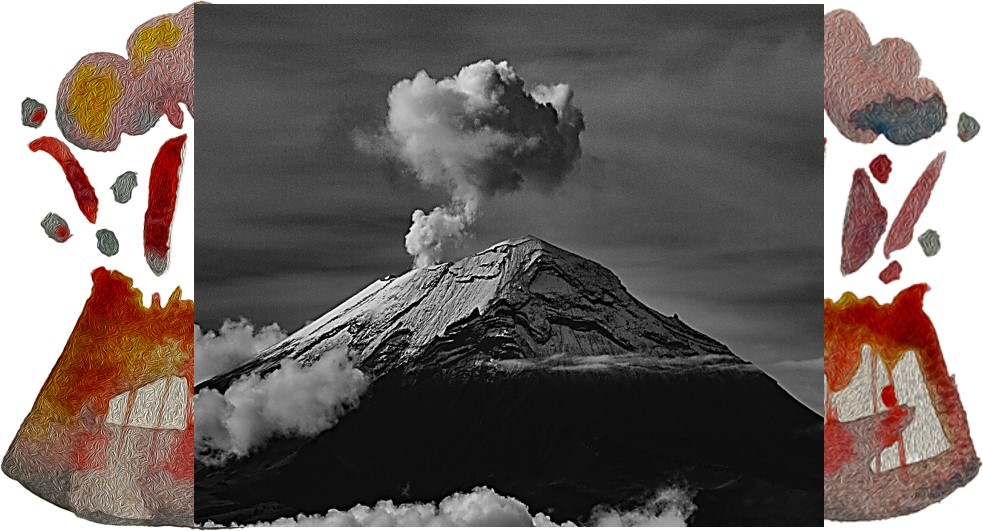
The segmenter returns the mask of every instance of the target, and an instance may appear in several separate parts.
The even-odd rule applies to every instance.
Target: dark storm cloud
[[[819,146],[822,16],[820,6],[202,6],[197,10],[196,78],[200,103],[196,160],[196,318],[208,328],[243,314],[259,325],[274,322],[294,330],[381,276],[404,272],[410,265],[402,246],[410,212],[446,201],[444,190],[422,188],[403,167],[357,151],[351,133],[384,127],[392,85],[425,69],[434,79],[449,76],[479,59],[508,60],[529,84],[569,83],[589,125],[580,138],[583,156],[563,187],[546,197],[532,194],[490,199],[469,253],[510,237],[531,234],[595,260],[614,271],[637,298],[663,313],[678,313],[687,323],[729,345],[738,355],[762,365],[814,358],[821,340],[819,309],[822,205],[822,153]],[[805,386],[808,378],[788,376]]]

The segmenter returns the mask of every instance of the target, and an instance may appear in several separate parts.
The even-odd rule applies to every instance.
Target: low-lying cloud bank
[[[681,527],[686,525],[686,520],[698,509],[692,499],[694,493],[686,489],[677,487],[668,487],[662,489],[653,497],[649,499],[641,506],[628,510],[621,511],[611,508],[597,507],[592,514],[589,525],[600,527]]]
[[[203,331],[199,324],[195,324],[195,380],[196,384],[235,368],[252,359],[263,350],[286,338],[287,334],[275,323],[258,329],[245,317],[237,321],[226,319],[218,331],[209,330]]]
[[[270,522],[258,523],[251,527],[485,527],[491,526],[508,527],[526,526],[545,527],[578,527],[573,521],[558,524],[542,513],[531,515],[528,506],[514,498],[502,495],[487,487],[477,487],[472,492],[452,494],[438,503],[409,503],[397,505],[388,500],[379,502],[372,508],[359,504],[346,512],[333,509],[322,515],[307,516],[302,514],[294,518],[283,518]],[[661,489],[651,498],[636,508],[620,511],[613,508],[600,506],[595,508],[585,525],[592,526],[651,527],[681,527],[697,509],[692,500],[693,493],[687,489],[673,486]]]
[[[264,376],[254,374],[238,379],[223,393],[210,389],[204,389],[194,397],[196,459],[211,465],[221,465],[230,459],[249,455],[275,437],[313,437],[335,426],[343,415],[358,407],[360,398],[369,386],[369,378],[355,367],[345,348],[328,351],[311,365],[305,366],[294,360],[285,360],[278,369]]]

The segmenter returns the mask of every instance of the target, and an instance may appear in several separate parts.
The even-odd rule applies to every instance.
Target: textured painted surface
[[[180,129],[185,118],[179,103],[184,103],[190,114],[194,116],[194,5],[189,5],[179,12],[156,17],[136,28],[127,41],[128,60],[118,54],[100,52],[83,56],[59,86],[56,109],[57,122],[67,140],[79,147],[99,151],[113,151],[119,146],[122,134],[137,135],[145,133],[156,124],[160,117],[166,115],[171,124]]]
[[[78,67],[69,84],[66,95],[67,113],[75,117],[76,123],[81,135],[99,141],[105,141],[108,136],[110,117],[123,94],[123,88],[118,67],[111,61],[104,64],[83,64]]]
[[[892,168],[892,162],[888,156],[881,154],[872,161],[869,166],[872,176],[882,184],[887,184]]]
[[[847,204],[842,237],[841,273],[845,276],[856,271],[866,263],[874,253],[879,239],[883,235],[887,225],[887,210],[881,204],[877,194],[872,185],[869,177],[863,169],[856,169]]]
[[[940,251],[941,245],[939,234],[935,231],[930,229],[924,232],[923,234],[918,237],[918,241],[925,255],[929,257],[935,256]]]
[[[130,46],[130,61],[135,75],[141,75],[152,57],[155,51],[174,48],[181,41],[182,30],[168,18],[164,18],[150,26],[145,25],[135,33],[135,38],[131,38],[133,42]]]
[[[885,39],[874,45],[861,21],[851,11],[835,10],[824,16],[824,107],[829,118],[843,136],[854,142],[871,143],[881,134],[895,144],[907,145],[932,136],[945,125],[947,114],[946,107],[940,91],[933,81],[919,76],[921,62],[914,47],[907,41],[897,38]]]
[[[930,163],[910,191],[891,226],[885,239],[884,250],[884,256],[888,259],[893,251],[902,249],[910,243],[913,237],[914,227],[927,205],[941,172],[947,153],[942,152]]]
[[[828,398],[831,410],[835,410],[838,422],[848,422],[884,412],[901,404],[914,409],[909,426],[903,430],[900,438],[870,461],[872,472],[885,471],[915,463],[934,457],[951,448],[940,422],[935,413],[914,353],[907,351],[890,372],[882,359],[874,354],[869,345],[863,345],[859,367],[847,387],[837,392],[830,392]]]
[[[136,173],[131,171],[127,171],[119,176],[111,187],[116,203],[126,204],[132,197],[132,190],[138,185]]]
[[[47,109],[45,105],[31,98],[26,98],[22,103],[21,110],[22,124],[27,127],[36,128],[40,127],[47,115]]]
[[[883,283],[887,284],[900,279],[902,271],[902,267],[898,261],[892,261],[879,273],[879,278]]]
[[[918,101],[911,98],[898,98],[889,93],[880,101],[872,102],[850,114],[849,121],[854,128],[863,131],[870,131],[883,136],[894,144],[909,145],[932,136],[942,128],[946,120],[946,107],[940,96],[934,95],[924,100]]]
[[[48,213],[42,221],[41,225],[48,237],[59,243],[67,241],[72,235],[66,221],[60,216],[54,213]]]
[[[967,142],[976,137],[980,130],[980,125],[976,119],[970,116],[965,113],[961,113],[958,122],[958,136],[962,142]]]
[[[828,299],[824,302],[824,368],[826,395],[824,482],[825,518],[837,520],[864,520],[886,518],[914,512],[940,500],[975,477],[980,466],[953,378],[949,375],[932,322],[922,309],[922,300],[929,287],[921,283],[901,291],[891,304],[881,305],[871,298],[859,299],[849,292],[836,302]]]
[[[143,306],[141,293],[132,287],[132,281],[121,273],[100,268],[92,272],[93,290],[62,353],[10,447],[3,462],[4,472],[38,495],[86,518],[105,523],[190,525],[193,517],[193,421],[190,389],[193,384],[193,301],[183,300],[177,288],[164,307],[156,293],[149,308]],[[121,404],[112,400],[128,392],[132,398]]]
[[[96,232],[97,246],[100,252],[106,256],[113,256],[119,252],[119,243],[113,231],[106,229],[101,229]]]
[[[145,258],[152,271],[159,276],[166,271],[168,264],[168,256],[171,225],[176,205],[177,193],[183,159],[183,148],[188,135],[183,135],[167,141],[162,145],[152,166],[149,184],[148,208],[145,215],[144,236]]]
[[[32,141],[28,146],[31,151],[44,151],[53,157],[60,165],[71,187],[80,210],[90,223],[96,223],[98,208],[98,199],[94,189],[90,183],[87,175],[67,145],[55,138],[45,136]]]

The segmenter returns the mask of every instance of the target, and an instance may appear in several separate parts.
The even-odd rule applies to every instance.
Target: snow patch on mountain
[[[601,265],[529,236],[504,242],[452,264],[441,264],[376,281],[342,304],[238,368],[198,386],[224,389],[246,374],[269,374],[288,359],[307,366],[338,348],[348,349],[359,368],[377,377],[397,367],[408,371],[437,368],[452,372],[466,372],[478,367],[498,367],[511,369],[589,370],[629,365],[674,371],[685,368],[751,369],[751,365],[734,355],[726,346],[690,328],[676,317],[668,317],[648,308],[630,295],[615,275]]]

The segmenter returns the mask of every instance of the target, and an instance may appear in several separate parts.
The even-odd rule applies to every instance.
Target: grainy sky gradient
[[[261,325],[276,321],[289,331],[321,315],[377,278],[406,271],[412,263],[403,242],[413,210],[447,203],[446,190],[425,188],[401,165],[363,153],[354,146],[353,131],[374,132],[384,125],[389,89],[423,69],[435,78],[453,75],[463,66],[485,58],[509,61],[528,85],[570,83],[587,125],[581,137],[583,156],[568,181],[550,196],[521,192],[487,201],[468,251],[478,251],[504,239],[531,234],[607,266],[644,303],[726,343],[735,353],[761,366],[816,410],[822,411],[822,153],[817,132],[821,122],[821,6],[544,6],[201,6],[196,11],[196,147],[195,256],[196,320],[207,328],[218,328],[224,318],[244,316]]]

